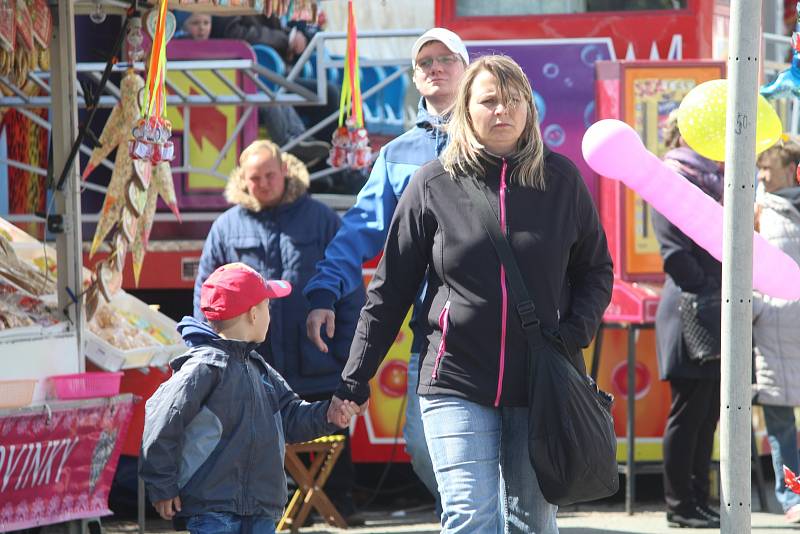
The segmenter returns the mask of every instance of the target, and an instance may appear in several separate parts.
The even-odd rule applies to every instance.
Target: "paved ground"
[[[559,534],[686,534],[715,532],[710,530],[669,528],[666,523],[664,508],[661,494],[649,488],[659,480],[642,480],[640,497],[635,506],[635,515],[629,516],[624,511],[624,504],[619,496],[606,501],[578,505],[561,509],[558,518]],[[370,507],[363,515],[366,520],[366,526],[342,530],[330,527],[321,522],[301,529],[301,534],[384,534],[400,533],[409,534],[435,534],[440,532],[438,521],[434,516],[432,504],[418,503],[406,503],[404,508],[397,506]],[[752,502],[756,512],[751,515],[751,532],[755,534],[800,534],[800,525],[789,525],[785,523],[782,514],[772,513],[763,513],[757,493],[754,488]],[[104,534],[135,534],[139,532],[136,522],[107,519],[103,520]],[[176,533],[169,522],[151,519],[146,522],[146,534]],[[775,511],[780,509],[771,489],[771,481],[767,481],[765,489],[768,509]],[[49,531],[42,534],[61,534]]]
[[[690,529],[673,529],[667,527],[663,510],[657,505],[639,507],[633,517],[625,514],[621,505],[594,507],[585,506],[560,512],[558,521],[560,534],[624,534],[628,533],[649,534],[677,534],[708,533],[710,530]],[[341,530],[320,523],[300,530],[302,534],[331,534],[335,533],[370,534],[394,533],[417,534],[434,534],[439,532],[439,528],[430,509],[405,511],[371,511],[365,515],[368,523],[363,527]],[[751,519],[751,532],[755,534],[800,534],[800,524],[794,527],[787,525],[780,514],[753,513]],[[133,534],[138,531],[135,523],[104,521],[104,531],[108,534]],[[149,521],[146,530],[147,534],[174,532],[166,522]]]

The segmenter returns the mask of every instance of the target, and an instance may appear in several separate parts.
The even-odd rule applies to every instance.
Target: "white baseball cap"
[[[417,40],[414,44],[412,50],[412,66],[416,68],[416,58],[421,48],[426,44],[433,41],[439,41],[452,52],[459,55],[467,65],[470,61],[466,47],[460,37],[452,31],[440,27],[436,27],[427,31],[421,36]]]

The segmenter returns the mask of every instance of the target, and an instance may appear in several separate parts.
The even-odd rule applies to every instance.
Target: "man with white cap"
[[[444,28],[432,28],[417,39],[412,48],[413,81],[422,97],[419,104],[416,126],[382,147],[367,182],[358,195],[356,204],[344,215],[341,228],[326,249],[324,259],[317,264],[317,273],[305,287],[304,293],[309,301],[311,310],[307,319],[307,336],[323,351],[328,350],[323,337],[333,338],[335,311],[338,300],[353,291],[362,282],[362,263],[373,258],[382,250],[389,225],[399,198],[417,169],[427,162],[437,158],[447,143],[447,137],[442,127],[448,111],[454,101],[460,81],[469,62],[469,56],[464,44],[458,35]],[[438,490],[425,439],[417,394],[419,353],[425,337],[412,317],[414,336],[408,368],[408,390],[404,436],[414,470],[439,503]],[[424,294],[422,286],[417,299],[416,310]],[[333,402],[341,402],[335,396]]]

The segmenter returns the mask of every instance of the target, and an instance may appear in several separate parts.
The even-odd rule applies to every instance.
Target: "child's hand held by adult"
[[[161,517],[166,520],[172,519],[176,514],[176,513],[181,511],[181,501],[179,496],[172,498],[154,502],[154,506]]]
[[[335,396],[331,400],[327,413],[327,419],[329,423],[339,426],[340,428],[344,428],[348,426],[352,416],[358,413],[356,405],[350,401],[342,400]]]

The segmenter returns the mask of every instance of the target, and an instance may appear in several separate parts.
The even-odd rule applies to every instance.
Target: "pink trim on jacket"
[[[502,297],[501,326],[500,352],[499,355],[499,372],[496,396],[494,406],[498,407],[501,399],[504,373],[507,326],[507,315],[508,295],[506,285],[506,276],[504,267],[501,262],[500,273],[500,281]],[[507,189],[506,180],[507,160],[503,158],[500,180],[500,189],[499,193],[500,205],[500,226],[503,233],[507,234],[507,227],[505,199]]]
[[[447,301],[440,314],[439,319],[439,325],[442,332],[441,340],[438,349],[432,373],[432,377],[434,380],[438,379],[438,373],[440,361],[444,354],[446,349],[446,338],[449,322],[448,320],[449,316],[449,310],[451,302]]]

